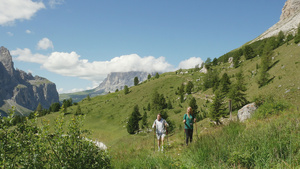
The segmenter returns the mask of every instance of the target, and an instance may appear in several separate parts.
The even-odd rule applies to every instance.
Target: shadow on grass
[[[277,64],[278,64],[280,60],[278,60],[274,62],[268,69],[269,70]]]

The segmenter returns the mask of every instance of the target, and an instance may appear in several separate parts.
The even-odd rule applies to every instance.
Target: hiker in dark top
[[[187,112],[188,113],[184,114],[183,121],[185,127],[186,141],[186,145],[188,145],[189,139],[191,143],[192,142],[193,132],[193,123],[196,122],[196,118],[194,116],[193,118],[192,109],[193,108],[189,107],[187,108]]]

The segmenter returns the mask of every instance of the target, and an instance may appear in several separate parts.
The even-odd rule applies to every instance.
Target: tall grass
[[[289,168],[300,167],[300,125],[300,118],[299,113],[288,113],[279,117],[275,116],[267,120],[263,120],[252,124],[251,121],[246,125],[238,122],[232,122],[227,126],[213,133],[209,133],[202,135],[196,143],[186,151],[182,162],[185,162],[186,167],[207,168],[233,168],[237,167],[254,168]]]

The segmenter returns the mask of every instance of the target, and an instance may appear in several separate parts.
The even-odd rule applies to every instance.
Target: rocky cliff
[[[129,72],[113,72],[109,74],[108,75],[106,79],[94,90],[96,91],[92,93],[95,94],[95,95],[104,93],[113,92],[117,89],[120,90],[122,90],[126,84],[129,87],[134,85],[134,78],[138,76],[139,82],[146,81],[149,73],[145,72],[135,71],[133,71]],[[155,74],[151,73],[150,73],[152,77]]]
[[[299,25],[300,21],[300,0],[287,0],[283,7],[279,22],[278,22],[261,35],[253,41],[255,41],[260,40],[266,38],[277,35],[280,31],[282,31],[286,34],[293,34],[297,33],[297,29]]]
[[[33,77],[32,74],[25,72],[21,70],[15,70],[11,55],[7,49],[1,46],[0,51],[0,108],[4,105],[6,101],[13,102],[17,104],[30,110],[35,110],[40,102],[44,108],[49,108],[51,104],[55,102],[59,102],[59,98],[58,93],[56,89],[56,85],[48,80],[44,78],[37,76]]]

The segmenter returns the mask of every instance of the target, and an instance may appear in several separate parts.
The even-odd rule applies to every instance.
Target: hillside
[[[170,145],[168,152],[164,158],[180,158],[175,154],[181,154],[183,142],[182,122],[182,117],[185,112],[192,97],[196,98],[198,110],[208,111],[209,102],[213,97],[212,88],[205,91],[201,90],[204,74],[199,72],[194,72],[194,69],[178,71],[161,74],[158,79],[152,78],[137,86],[131,87],[129,94],[125,95],[123,91],[95,97],[90,100],[85,99],[79,103],[82,113],[86,115],[84,127],[92,131],[91,137],[96,140],[100,140],[110,147],[112,156],[116,166],[126,164],[136,158],[139,158],[141,152],[145,152],[150,153],[153,149],[153,133],[143,133],[136,135],[128,135],[126,128],[126,123],[135,105],[139,105],[139,110],[142,116],[146,110],[148,116],[148,124],[151,126],[156,116],[157,112],[148,111],[147,107],[152,101],[154,91],[164,95],[166,101],[170,100],[174,109],[165,109],[171,120],[174,121],[176,128],[173,134],[169,138]],[[261,59],[257,57],[247,60],[242,55],[241,62],[241,66],[237,68],[229,68],[231,63],[222,63],[212,68],[219,71],[219,77],[226,72],[229,76],[231,81],[234,81],[234,74],[242,69],[244,73],[247,89],[246,94],[248,101],[253,101],[255,97],[261,95],[273,97],[276,100],[290,103],[294,107],[300,106],[300,47],[296,44],[292,41],[281,46],[274,51],[272,63],[273,65],[268,71],[271,80],[266,86],[259,88],[257,82],[258,74],[256,69],[259,64]],[[175,94],[182,83],[186,85],[187,81],[192,81],[195,86],[191,95],[185,95],[186,99],[183,103],[180,103],[179,96]],[[198,136],[208,131],[213,133],[220,129],[211,126],[211,121],[207,118],[198,123]],[[70,119],[78,107],[74,105],[68,109],[66,119]],[[42,118],[47,119],[54,123],[54,120],[58,113],[53,113]],[[252,123],[246,123],[247,128],[257,124],[250,121]],[[161,155],[154,155],[152,158],[156,159]],[[295,118],[299,120],[299,115]],[[134,151],[139,150],[140,152]]]

